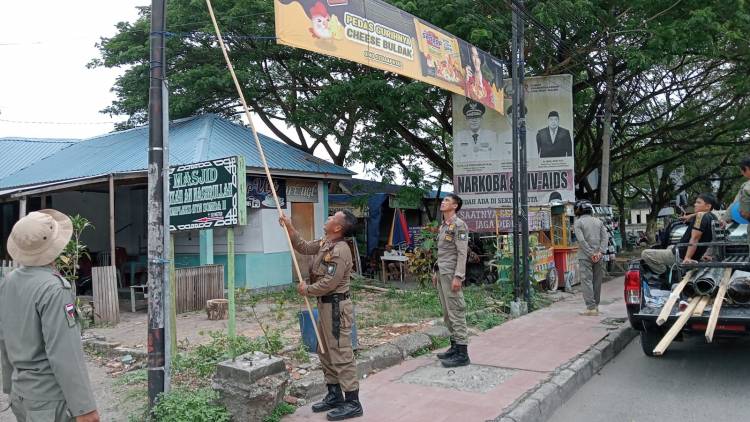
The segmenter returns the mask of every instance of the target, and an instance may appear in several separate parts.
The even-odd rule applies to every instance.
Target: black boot
[[[437,354],[438,359],[443,360],[443,359],[447,359],[453,356],[457,351],[456,345],[455,341],[451,340],[451,345],[449,349],[445,352]]]
[[[468,354],[467,345],[463,345],[457,344],[457,352],[451,357],[447,359],[441,361],[442,365],[447,368],[465,366],[470,364],[470,360]]]
[[[328,393],[321,402],[314,404],[312,407],[313,412],[317,413],[326,411],[337,408],[344,404],[344,397],[341,388],[339,384],[327,384],[328,389]]]
[[[358,395],[359,390],[353,390],[355,391],[345,393],[346,399],[343,404],[328,413],[326,418],[330,421],[338,421],[363,416],[363,409],[359,400]]]

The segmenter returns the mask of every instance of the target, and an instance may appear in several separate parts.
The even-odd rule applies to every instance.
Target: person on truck
[[[687,221],[688,228],[678,243],[691,245],[687,246],[681,246],[678,251],[683,263],[694,263],[700,260],[706,260],[710,259],[707,246],[697,246],[696,243],[707,243],[713,240],[712,222],[717,218],[712,212],[716,203],[714,195],[707,193],[700,193],[696,199],[694,205],[694,213]],[[665,274],[669,268],[677,263],[673,244],[664,249],[647,249],[642,252],[641,259],[646,266],[655,274]]]
[[[587,309],[580,315],[589,316],[599,316],[598,307],[604,270],[602,259],[608,248],[608,233],[604,224],[599,218],[593,216],[593,206],[590,201],[582,200],[575,203],[574,212],[577,218],[574,224],[574,231],[579,246],[577,254],[579,275],[585,304]]]
[[[741,173],[747,180],[743,184],[735,197],[734,201],[739,203],[740,210],[740,215],[747,220],[750,220],[750,156],[749,156],[742,159],[739,164]],[[732,220],[731,212],[725,212],[722,218],[722,223],[730,223]],[[750,244],[750,224],[747,225],[748,235],[748,241]]]

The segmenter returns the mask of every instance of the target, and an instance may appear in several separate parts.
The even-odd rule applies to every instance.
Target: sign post
[[[246,186],[247,182],[245,160],[242,155],[171,167],[169,183],[170,211],[170,228],[172,232],[178,231],[210,229],[224,226],[227,230],[228,253],[227,282],[229,310],[228,335],[233,338],[236,334],[235,313],[234,230],[234,226],[247,224]],[[176,318],[174,305],[170,317],[170,321]],[[171,340],[176,342],[176,334],[173,329]]]

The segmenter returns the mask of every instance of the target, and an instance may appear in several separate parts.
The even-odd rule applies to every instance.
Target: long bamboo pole
[[[232,77],[246,116],[252,130],[253,136],[275,201],[277,210],[281,218],[284,215],[281,209],[280,204],[263,149],[242,90],[230,59],[219,28],[210,0],[206,0],[209,13],[221,48],[227,65]],[[306,307],[312,323],[318,344],[318,350],[325,355],[326,352],[320,337],[311,306],[307,297],[304,296]],[[286,228],[284,230],[291,253],[294,266],[299,280],[302,281],[303,279],[295,253],[291,238]]]
[[[708,343],[712,342],[714,333],[724,300],[725,295],[731,278],[732,272],[732,268],[726,268],[719,286],[711,311],[705,334],[705,338]]]
[[[654,356],[662,356],[666,350],[685,325],[692,315],[702,298],[698,297],[693,297],[690,301],[687,307],[657,345],[653,351]]]
[[[682,280],[675,288],[671,293],[667,301],[664,305],[657,319],[656,323],[660,326],[666,322],[670,314],[682,291],[694,274],[693,269],[684,276]]]

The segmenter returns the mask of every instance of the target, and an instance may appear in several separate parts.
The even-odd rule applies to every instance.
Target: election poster
[[[472,98],[499,113],[504,113],[503,76],[503,62],[459,38],[381,0],[275,0],[275,29],[278,43],[352,61],[399,74]]]
[[[483,104],[460,95],[453,95],[453,125],[454,191],[463,198],[463,210],[487,210],[513,207],[511,100],[507,98],[505,103],[508,113],[501,115]],[[526,140],[528,179],[528,206],[533,207],[545,206],[554,201],[571,202],[575,200],[574,184],[574,156],[572,75],[555,75],[544,77],[531,77],[526,79],[524,84],[526,104]]]

